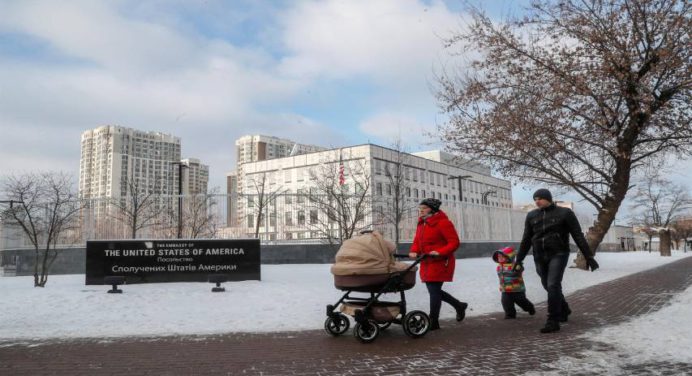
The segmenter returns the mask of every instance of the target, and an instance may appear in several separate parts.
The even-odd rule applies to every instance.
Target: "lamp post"
[[[182,238],[182,199],[183,201],[182,194],[182,172],[183,168],[189,168],[185,163],[180,161],[181,162],[172,162],[172,165],[178,165],[178,178],[179,176],[178,183],[178,219],[177,238],[180,239]]]
[[[465,179],[473,177],[470,175],[464,175],[462,176],[450,176],[449,175],[448,180],[458,180],[458,181],[459,201],[463,201],[462,196],[462,187],[461,182],[464,178]]]
[[[23,204],[24,202],[20,200],[0,200],[0,203],[5,204],[5,203],[9,203],[10,210],[11,209],[13,208],[13,204],[18,203],[19,203]]]

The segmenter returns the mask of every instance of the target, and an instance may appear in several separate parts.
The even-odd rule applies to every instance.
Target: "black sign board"
[[[127,283],[178,282],[207,282],[209,274],[226,274],[229,281],[260,280],[260,244],[258,239],[210,240],[133,240],[87,241],[86,252],[86,285],[104,284],[104,276],[125,276]]]

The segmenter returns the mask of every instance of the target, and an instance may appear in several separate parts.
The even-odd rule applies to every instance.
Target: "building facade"
[[[180,138],[165,133],[140,131],[130,128],[108,125],[85,131],[81,136],[81,153],[79,183],[79,195],[83,198],[119,197],[127,195],[128,184],[134,184],[140,189],[153,193],[165,195],[178,193],[178,170],[174,164],[180,161],[181,151]]]
[[[251,236],[257,230],[259,237],[268,240],[315,239],[328,235],[336,238],[340,230],[328,205],[319,202],[334,191],[343,192],[359,201],[348,204],[357,211],[358,228],[376,228],[392,238],[395,229],[390,214],[392,207],[401,207],[400,240],[409,240],[413,237],[418,204],[423,198],[432,197],[442,200],[444,209],[452,216],[460,216],[463,201],[471,206],[510,210],[512,203],[511,185],[509,181],[491,176],[489,168],[478,165],[456,163],[451,155],[437,151],[413,155],[371,144],[366,144],[265,160],[242,163],[243,174],[238,176],[239,197],[238,218],[244,218],[238,226],[247,228],[245,234]],[[338,205],[338,196],[330,199],[335,209]],[[505,227],[510,228],[512,219],[507,217]],[[366,192],[365,197],[359,198],[359,192]],[[257,206],[263,206],[260,214]],[[273,196],[277,199],[265,201]]]
[[[182,170],[183,180],[183,195],[187,195],[206,194],[208,190],[209,172],[209,166],[201,163],[199,159],[195,158],[187,158],[180,161],[187,167]]]
[[[247,135],[239,138],[235,142],[237,153],[237,164],[240,165],[246,163],[285,157],[325,150],[326,148],[314,145],[300,144],[288,139],[283,139],[271,136],[261,135]]]

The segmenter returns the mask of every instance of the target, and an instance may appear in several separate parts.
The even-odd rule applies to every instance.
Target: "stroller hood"
[[[331,273],[338,276],[351,275],[361,275],[384,274],[405,270],[408,265],[404,263],[395,262],[392,255],[395,250],[395,245],[384,239],[382,235],[376,231],[360,235],[344,241],[337,253],[335,259],[335,263],[331,268]]]

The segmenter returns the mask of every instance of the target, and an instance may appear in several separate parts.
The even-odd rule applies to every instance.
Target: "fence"
[[[297,194],[280,194],[269,199],[256,195],[214,195],[127,197],[116,199],[87,199],[80,201],[81,209],[70,227],[63,231],[55,244],[61,248],[80,247],[88,240],[121,239],[181,238],[245,238],[257,236],[266,244],[317,243],[336,242],[347,234],[364,229],[377,229],[389,238],[394,239],[394,225],[385,220],[392,203],[371,199],[363,200],[358,197],[345,197],[343,202],[328,201],[325,197]],[[456,225],[462,241],[500,241],[515,242],[520,239],[526,212],[491,206],[448,201],[443,203],[442,208]],[[0,249],[15,249],[30,248],[31,243],[19,226],[6,218],[0,225]],[[410,242],[414,236],[417,220],[417,199],[407,199],[402,205],[408,207],[399,223],[400,241]]]

